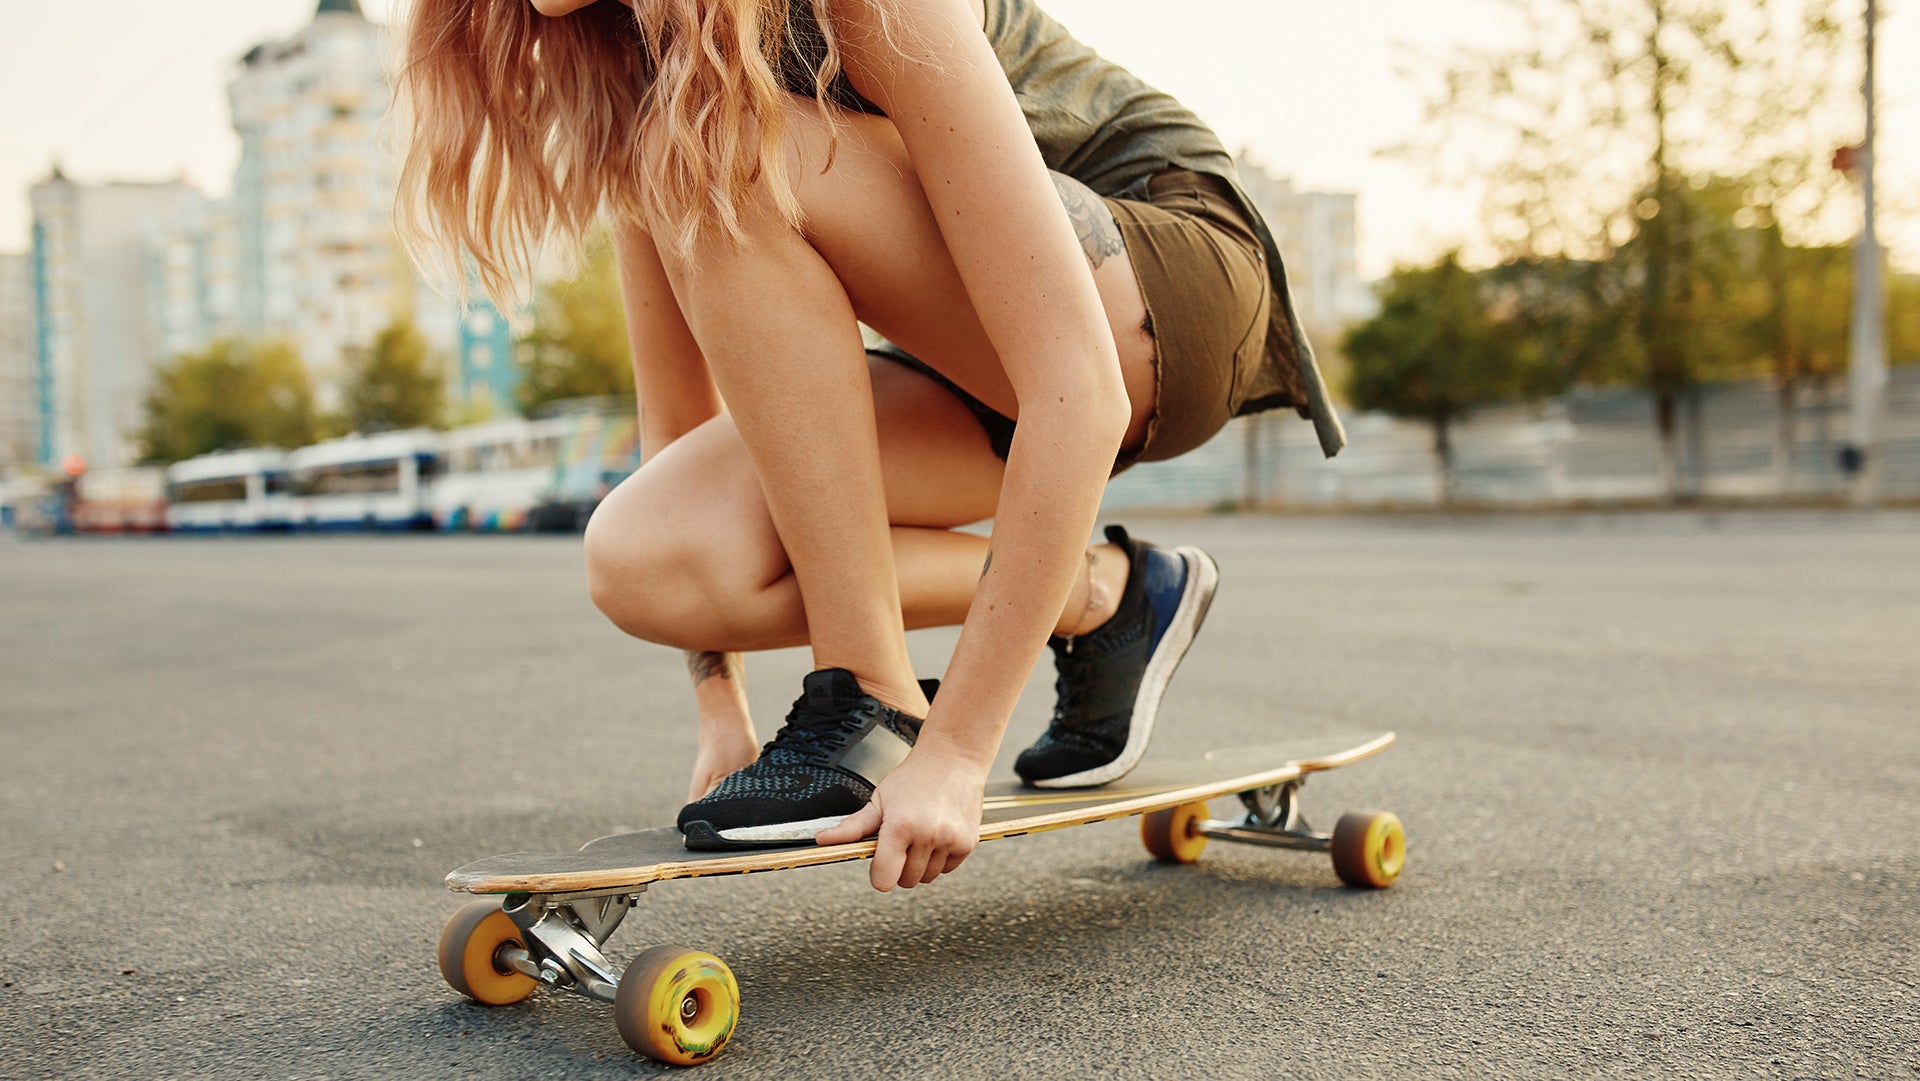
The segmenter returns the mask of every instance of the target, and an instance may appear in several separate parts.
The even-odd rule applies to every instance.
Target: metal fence
[[[1105,500],[1107,511],[1135,508],[1222,508],[1252,505],[1362,506],[1435,504],[1439,495],[1430,427],[1377,414],[1346,414],[1349,446],[1333,460],[1321,457],[1310,426],[1284,413],[1237,420],[1206,445],[1174,461],[1143,464],[1113,480]],[[1643,390],[1583,390],[1550,402],[1484,411],[1453,427],[1456,500],[1481,504],[1648,502],[1664,498],[1652,402]],[[1825,401],[1804,390],[1793,413],[1793,437],[1785,464],[1777,460],[1778,405],[1770,383],[1752,382],[1703,385],[1683,402],[1678,420],[1682,488],[1707,498],[1758,499],[1840,497],[1848,487],[1838,461],[1851,424],[1844,377]],[[1920,366],[1906,364],[1892,369],[1880,490],[1890,499],[1920,499]]]

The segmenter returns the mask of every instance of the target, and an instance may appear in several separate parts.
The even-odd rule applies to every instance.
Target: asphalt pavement
[[[710,949],[731,963],[744,991],[743,1023],[705,1077],[1916,1077],[1920,1064],[1920,513],[1133,519],[1137,535],[1206,547],[1222,564],[1223,590],[1164,707],[1153,755],[1332,731],[1394,729],[1397,747],[1307,785],[1306,811],[1324,825],[1353,807],[1394,809],[1407,824],[1409,866],[1390,891],[1342,889],[1322,856],[1214,843],[1192,867],[1154,866],[1130,819],[989,844],[933,887],[879,896],[861,864],[655,886],[608,948],[617,962],[664,941]],[[628,1077],[668,1073],[626,1049],[605,1006],[560,993],[499,1010],[470,1005],[444,985],[433,961],[436,934],[459,902],[440,882],[450,868],[495,852],[569,847],[612,831],[668,823],[683,797],[695,732],[681,656],[621,637],[587,602],[577,538],[4,539],[0,555],[0,1076],[137,1078]],[[797,691],[804,653],[753,656],[747,678],[764,737]],[[1001,766],[1045,724],[1052,675],[1043,662],[1016,713]],[[916,660],[935,675],[954,638],[946,631],[915,635]]]

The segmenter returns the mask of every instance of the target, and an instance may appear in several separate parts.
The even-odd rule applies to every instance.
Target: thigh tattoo
[[[1125,250],[1123,241],[1110,210],[1101,198],[1084,184],[1058,173],[1051,173],[1052,178],[1091,267],[1096,269],[1109,257]]]

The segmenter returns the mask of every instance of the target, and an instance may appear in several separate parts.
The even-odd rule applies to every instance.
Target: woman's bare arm
[[[723,411],[722,401],[698,347],[679,308],[651,236],[633,224],[621,224],[614,227],[614,243],[638,400],[642,458],[647,461],[671,442]]]
[[[1021,111],[968,0],[880,0],[892,10],[890,35],[870,0],[837,0],[833,10],[841,30],[848,74],[858,90],[886,110],[904,142],[957,269],[1018,398],[1018,425],[1004,476],[991,553],[943,687],[922,731],[917,763],[903,764],[892,805],[871,809],[821,838],[836,841],[885,815],[872,881],[881,888],[917,858],[892,853],[888,837],[899,809],[938,800],[904,795],[959,762],[982,778],[996,752],[1015,701],[1078,575],[1101,496],[1129,418],[1128,401],[1112,336],[1087,262]],[[936,849],[951,842],[945,866],[928,867],[922,881],[958,864],[974,842],[955,840],[951,827],[925,824],[921,807],[913,806],[907,845],[927,830]]]

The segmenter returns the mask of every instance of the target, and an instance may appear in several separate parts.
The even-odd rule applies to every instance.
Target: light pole
[[[1865,0],[1865,72],[1863,82],[1865,129],[1857,165],[1861,177],[1864,208],[1863,227],[1856,247],[1850,347],[1851,439],[1843,454],[1842,466],[1851,473],[1851,498],[1856,505],[1872,505],[1878,501],[1882,462],[1881,442],[1888,378],[1884,334],[1884,298],[1881,277],[1881,256],[1875,229],[1875,193],[1874,184],[1876,0]]]

